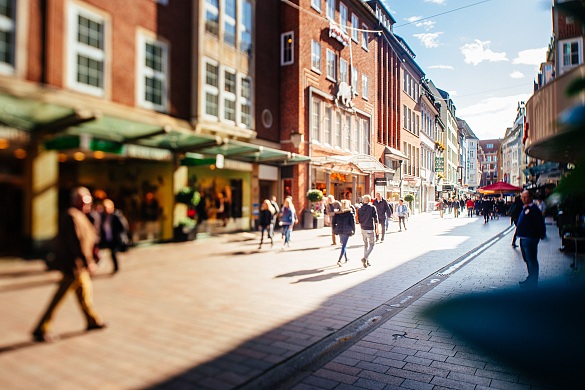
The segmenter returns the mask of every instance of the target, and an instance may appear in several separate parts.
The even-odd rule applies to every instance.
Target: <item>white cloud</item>
[[[439,5],[444,4],[446,0],[425,0],[426,3],[430,3],[439,4]]]
[[[466,121],[477,136],[481,139],[490,139],[503,138],[507,128],[512,126],[516,117],[517,112],[518,102],[522,101],[526,101],[530,98],[531,94],[521,94],[509,96],[488,98],[470,106],[458,108],[456,112],[457,116]]]
[[[428,20],[424,20],[426,21],[415,23],[416,28],[417,27],[421,27],[425,29],[427,31],[431,30],[435,25],[437,23],[434,21]]]
[[[484,61],[496,62],[501,61],[508,61],[505,52],[497,53],[489,49],[490,41],[481,41],[477,39],[473,43],[465,44],[460,48],[461,52],[464,56],[465,63],[476,65]]]
[[[413,36],[421,41],[422,44],[427,48],[431,48],[438,47],[439,45],[438,39],[442,32],[437,32],[439,33],[430,33],[414,34]]]
[[[406,18],[406,21],[410,23],[412,23],[416,22],[422,18],[423,17],[417,16],[411,16],[413,17]]]
[[[510,76],[511,78],[516,79],[520,79],[525,77],[525,76],[522,72],[516,71],[515,71],[510,74]]]
[[[454,70],[454,67],[450,65],[433,65],[428,67],[430,69],[441,69],[450,70]]]
[[[546,53],[548,49],[546,46],[542,48],[524,50],[519,52],[518,53],[517,57],[512,60],[512,64],[533,65],[539,68],[540,64],[546,60]]]

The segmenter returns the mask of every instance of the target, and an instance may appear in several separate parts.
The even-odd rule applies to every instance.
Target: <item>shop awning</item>
[[[358,170],[355,174],[371,174],[376,172],[387,173],[395,173],[395,171],[381,163],[371,155],[358,154],[360,155],[341,155],[333,156],[311,157],[311,161],[312,165],[318,166],[334,170],[339,170],[343,172],[354,171],[354,166]]]
[[[390,146],[386,146],[384,150],[384,155],[388,158],[395,160],[407,160],[408,158],[406,155],[399,150],[391,147]]]
[[[311,158],[279,149],[260,145],[250,142],[235,140],[209,134],[196,133],[189,122],[166,115],[148,111],[134,110],[111,103],[96,110],[73,108],[51,102],[52,100],[63,101],[63,97],[52,99],[40,90],[35,93],[15,95],[0,92],[0,105],[6,108],[0,111],[0,125],[26,132],[40,138],[50,149],[63,150],[78,148],[85,150],[101,151],[127,157],[128,146],[165,150],[181,155],[192,151],[213,158],[219,154],[227,158],[251,163],[256,162],[271,165],[289,165],[309,162]]]

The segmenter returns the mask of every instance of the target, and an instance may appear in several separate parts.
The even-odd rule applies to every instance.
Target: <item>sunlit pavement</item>
[[[514,286],[527,275],[519,250],[510,246],[511,234],[506,235],[471,260],[451,264],[509,228],[509,217],[483,224],[483,219],[422,214],[409,219],[407,231],[399,232],[394,221],[384,243],[375,246],[368,269],[362,267],[363,246],[360,231],[349,240],[349,262],[338,268],[336,263],[341,246],[331,246],[330,228],[293,231],[291,247],[283,250],[279,232],[271,249],[269,243],[258,250],[259,233],[240,233],[193,241],[136,248],[120,256],[121,271],[112,277],[109,259],[105,258],[94,280],[94,297],[97,308],[110,325],[107,329],[88,333],[74,297],[70,295],[56,314],[53,331],[62,339],[52,344],[31,343],[30,333],[55,289],[59,274],[45,272],[41,262],[0,261],[0,389],[132,389],[153,387],[175,389],[228,389],[240,386],[257,387],[270,383],[272,372],[286,372],[287,366],[325,338],[330,337],[449,265],[454,266],[439,284],[367,334],[351,341],[349,348],[323,362],[306,367],[305,373],[285,386],[303,388],[381,387],[430,388],[434,385],[455,388],[490,387],[500,382],[521,388],[522,377],[491,367],[474,353],[454,344],[448,354],[434,354],[433,348],[444,348],[441,329],[433,328],[424,348],[405,349],[385,361],[379,353],[394,348],[396,330],[416,332],[415,311],[430,303],[466,292]],[[560,241],[553,225],[548,227],[549,238],[540,245],[541,279],[544,284],[556,277],[570,277],[570,257],[559,252]],[[439,370],[431,364],[441,359],[444,364]]]

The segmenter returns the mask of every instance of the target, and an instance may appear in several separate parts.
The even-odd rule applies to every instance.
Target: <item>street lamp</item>
[[[290,138],[291,142],[295,148],[298,148],[303,141],[304,139],[304,135],[298,132],[292,132]]]

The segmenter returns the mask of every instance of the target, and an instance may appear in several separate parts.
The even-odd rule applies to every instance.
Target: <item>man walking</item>
[[[517,222],[517,236],[520,240],[520,246],[523,259],[526,264],[528,272],[528,277],[523,281],[519,282],[521,287],[536,287],[538,283],[539,271],[539,265],[537,255],[538,244],[540,240],[545,237],[546,229],[544,219],[540,210],[537,205],[533,203],[532,195],[526,190],[521,193],[521,199],[524,206],[523,207]]]
[[[402,226],[406,231],[407,229],[405,224],[405,220],[408,216],[409,212],[408,206],[405,204],[403,199],[399,199],[399,204],[397,207],[397,212],[399,220],[399,231],[402,231]]]
[[[387,218],[391,218],[393,211],[392,206],[388,203],[386,199],[382,198],[380,192],[376,192],[376,197],[373,203],[377,211],[380,228],[376,230],[376,242],[384,243],[386,228],[386,222]],[[380,238],[380,230],[381,232],[381,241]]]
[[[334,196],[330,194],[327,198],[328,200],[326,208],[326,214],[328,215],[331,226],[332,238],[332,244],[330,245],[336,245],[336,236],[334,232],[333,225],[331,222],[333,217],[334,216],[336,212],[340,211],[341,207],[341,205],[339,201],[335,200]]]
[[[379,222],[376,207],[370,204],[371,198],[369,195],[364,195],[362,199],[362,206],[357,210],[358,220],[361,226],[362,236],[364,243],[364,256],[361,260],[365,269],[372,264],[369,263],[369,256],[371,253],[375,244],[375,232],[376,226]]]
[[[276,201],[276,197],[277,196],[273,195],[269,199],[271,204],[274,209],[274,213],[272,216],[272,223],[269,231],[270,237],[274,237],[274,230],[276,225],[278,221],[277,220],[280,213],[280,209],[277,202]]]
[[[71,201],[72,205],[61,219],[55,249],[59,269],[62,273],[63,277],[53,298],[33,333],[34,340],[41,342],[55,341],[55,337],[49,332],[52,318],[55,311],[69,290],[74,290],[79,303],[87,321],[87,330],[89,331],[106,327],[106,325],[94,308],[92,292],[92,285],[90,274],[98,270],[94,258],[94,253],[98,239],[98,233],[86,214],[90,212],[92,204],[92,198],[89,190],[84,187],[79,187],[72,190]]]

